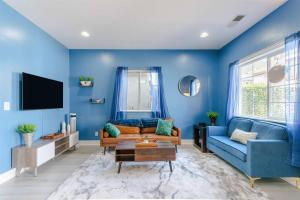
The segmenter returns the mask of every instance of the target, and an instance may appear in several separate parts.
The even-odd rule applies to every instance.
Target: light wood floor
[[[23,173],[21,177],[15,178],[1,185],[0,186],[0,200],[18,200],[22,199],[31,200],[42,200],[47,198],[51,193],[53,191],[83,162],[93,153],[100,151],[99,147],[95,145],[88,145],[86,146],[82,146],[76,151],[72,152],[68,152],[49,162],[42,166],[38,170],[38,177],[33,177],[29,172]],[[280,179],[264,179],[256,182],[256,184],[274,200],[300,200],[300,190],[292,186],[286,182]]]

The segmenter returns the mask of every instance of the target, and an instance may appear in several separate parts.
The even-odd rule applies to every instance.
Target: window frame
[[[131,73],[137,73],[139,74],[138,79],[138,108],[140,108],[141,104],[141,83],[140,85],[141,77],[141,73],[145,73],[149,74],[150,72],[149,70],[141,69],[128,69],[128,76],[130,72]],[[125,112],[132,113],[148,113],[152,112],[151,109],[151,99],[150,102],[150,108],[149,110],[141,109],[135,110],[137,109],[133,110],[129,110],[127,106],[127,109],[125,111]],[[128,103],[128,98],[127,100],[127,105]],[[127,86],[128,87],[128,83]],[[128,90],[128,88],[126,89]]]
[[[241,68],[254,63],[260,60],[267,59],[267,70],[266,74],[267,80],[267,100],[266,98],[267,104],[267,115],[266,117],[262,117],[250,115],[245,115],[241,114],[241,110],[240,108],[241,104],[240,100],[241,92],[241,85],[239,85],[239,94],[238,99],[237,112],[236,116],[238,117],[247,118],[272,122],[283,124],[287,124],[285,119],[282,120],[274,118],[270,118],[270,108],[271,104],[270,99],[270,88],[278,87],[278,86],[270,86],[270,85],[267,74],[271,66],[271,59],[272,57],[280,54],[283,53],[285,54],[285,49],[284,44],[285,43],[281,42],[260,51],[241,60],[240,64],[238,65],[239,71],[239,84],[241,84],[241,80],[247,78],[259,76],[260,75],[254,75],[247,77],[245,77],[241,78],[240,71]],[[279,88],[280,87],[287,85],[285,84],[283,85],[279,85]],[[285,103],[286,105],[286,102],[282,102]]]

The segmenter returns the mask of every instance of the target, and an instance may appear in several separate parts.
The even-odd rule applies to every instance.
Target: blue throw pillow
[[[123,119],[125,120],[120,120],[110,121],[110,123],[117,125],[132,126],[136,127],[140,127],[142,126],[141,124],[141,120],[137,119]]]
[[[158,122],[156,130],[156,134],[159,135],[171,136],[173,124],[173,121],[171,120],[165,120],[159,119]]]
[[[142,125],[143,128],[157,127],[157,124],[159,119],[157,118],[143,118],[141,119]]]

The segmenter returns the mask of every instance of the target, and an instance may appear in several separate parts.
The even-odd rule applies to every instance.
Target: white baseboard
[[[11,170],[5,172],[1,174],[0,175],[0,184],[2,184],[8,181],[16,176],[16,170],[14,167],[13,169],[9,169]]]
[[[290,177],[288,178],[280,178],[292,185],[296,187],[296,178]],[[300,188],[299,187],[299,189],[300,189]]]
[[[193,140],[191,139],[182,139],[181,141],[182,145],[192,145],[193,144]]]

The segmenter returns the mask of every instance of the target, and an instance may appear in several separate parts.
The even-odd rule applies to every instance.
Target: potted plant
[[[215,126],[216,125],[216,121],[219,114],[216,112],[211,111],[207,113],[208,117],[210,118],[210,122],[212,126]]]
[[[93,82],[94,78],[92,77],[88,77],[80,76],[79,78],[81,86],[83,86],[88,87],[93,85]]]
[[[33,139],[32,139],[34,134],[35,134],[37,127],[36,129],[36,125],[32,124],[22,124],[17,127],[17,132],[18,132],[23,135],[24,142],[27,147],[30,147],[32,144]]]

